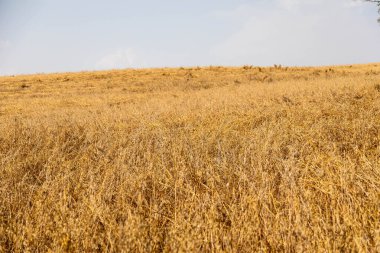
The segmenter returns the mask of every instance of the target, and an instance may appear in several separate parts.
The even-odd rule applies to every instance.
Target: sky
[[[101,70],[112,69],[159,67],[204,66],[216,65],[233,66],[250,65],[259,66],[268,66],[278,64],[285,66],[315,66],[380,62],[380,24],[376,22],[379,15],[375,5],[357,0],[162,0],[40,0],[0,0],[0,75]]]

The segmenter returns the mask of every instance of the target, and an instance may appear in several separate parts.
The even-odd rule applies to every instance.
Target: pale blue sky
[[[380,26],[376,21],[378,13],[373,4],[352,0],[202,0],[141,0],[137,1],[117,0],[0,0],[0,75],[8,75],[26,73],[40,73],[123,68],[191,66],[226,65],[271,65],[275,64],[290,65],[324,65],[380,62]]]

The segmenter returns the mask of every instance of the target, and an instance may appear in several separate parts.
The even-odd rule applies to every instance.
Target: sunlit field
[[[320,68],[290,68],[278,66],[265,68],[247,66],[236,68],[213,67],[197,68],[129,70],[0,77],[0,252],[308,252],[380,252],[380,64]]]

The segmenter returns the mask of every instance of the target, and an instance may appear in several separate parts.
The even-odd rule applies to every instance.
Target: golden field
[[[380,252],[380,64],[311,68],[287,68],[279,66],[268,68],[249,67],[229,68],[220,67],[128,70],[0,77],[0,252],[343,252]]]

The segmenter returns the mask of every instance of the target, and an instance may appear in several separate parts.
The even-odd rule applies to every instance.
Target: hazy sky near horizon
[[[138,1],[122,0],[0,0],[0,75],[4,75],[126,68],[225,65],[267,65],[280,64],[290,66],[351,64],[373,62],[380,62],[380,26],[376,21],[378,14],[375,4],[352,0],[189,0],[142,0]]]

